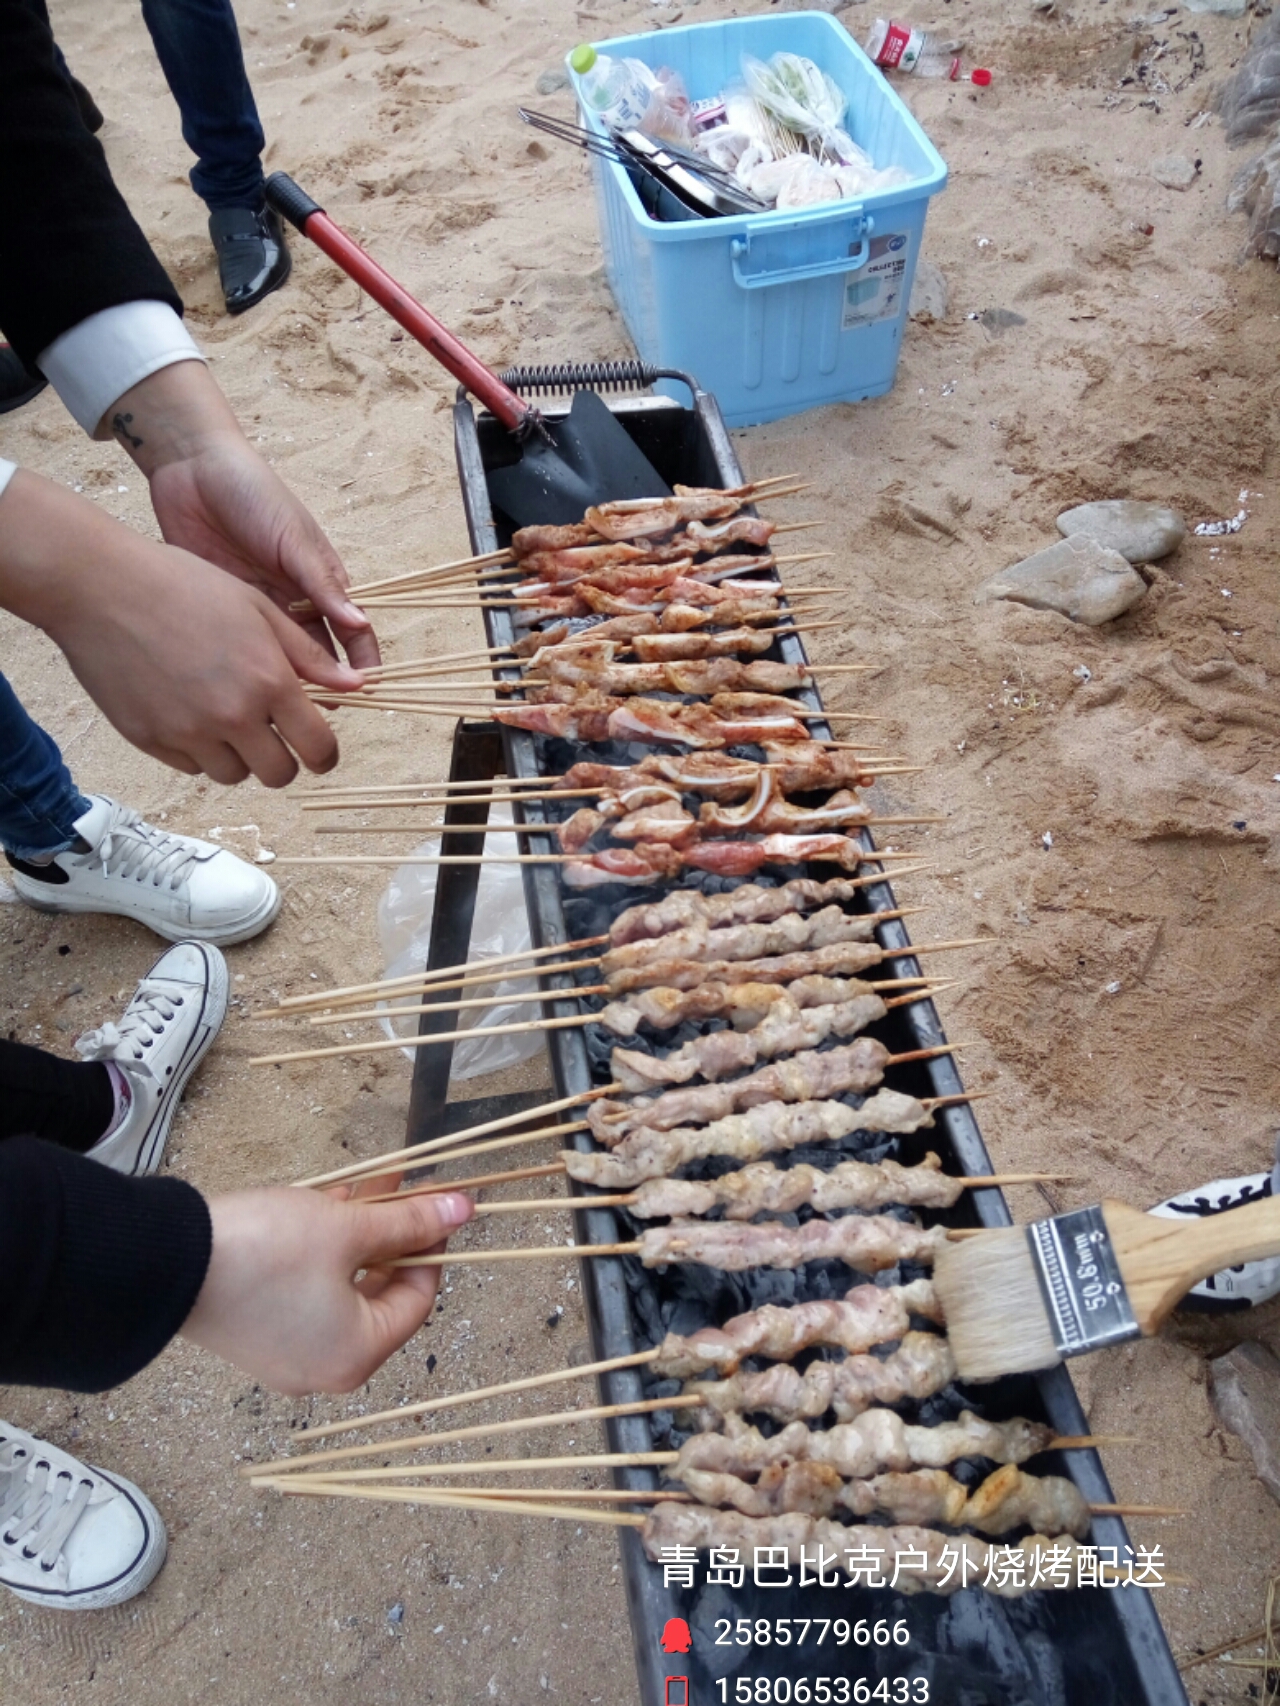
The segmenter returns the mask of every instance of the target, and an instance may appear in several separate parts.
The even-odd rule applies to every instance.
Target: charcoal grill
[[[620,1541],[642,1706],[663,1706],[669,1674],[687,1675],[693,1702],[732,1700],[735,1673],[782,1678],[826,1673],[927,1679],[932,1702],[955,1706],[1186,1706],[1186,1696],[1150,1595],[1142,1589],[1039,1592],[1011,1602],[971,1589],[946,1598],[863,1588],[760,1588],[688,1590],[664,1587],[662,1570],[647,1561],[634,1530],[622,1530]],[[580,387],[620,393],[609,406],[666,480],[715,487],[737,485],[744,478],[715,400],[686,375],[663,373],[638,362],[579,368],[513,369],[501,376],[516,391],[566,394]],[[798,1275],[699,1277],[704,1270],[643,1271],[634,1257],[588,1262],[582,1280],[595,1358],[606,1360],[648,1347],[672,1321],[680,1332],[764,1301],[832,1295],[835,1271],[813,1263]],[[491,506],[486,476],[513,455],[506,429],[459,392],[454,412],[455,448],[472,549],[481,554],[509,544],[511,523]],[[906,1619],[910,1646],[831,1650],[716,1645],[716,1620],[746,1618]],[[1068,1372],[1062,1368],[925,1401],[923,1420],[955,1415],[963,1402],[996,1419],[1019,1414],[1046,1421],[1065,1436],[1089,1431]],[[454,739],[451,780],[554,774],[581,754],[565,745],[489,723],[460,721]],[[609,889],[566,901],[554,866],[522,867],[533,942],[548,947],[603,929],[614,914],[651,891]],[[933,1130],[892,1141],[855,1134],[848,1153],[914,1162],[932,1147],[948,1172],[972,1176],[993,1170],[971,1107],[939,1109]],[[446,1105],[452,1047],[416,1051],[408,1130],[410,1144],[531,1103],[531,1097]],[[478,874],[476,866],[442,867],[427,965],[433,968],[467,959]],[[573,1096],[607,1080],[607,1050],[594,1045],[591,1033],[570,1029],[548,1033],[557,1096]],[[932,1002],[896,1008],[875,1034],[897,1051],[928,1047],[946,1039]],[[641,1453],[672,1444],[673,1414],[662,1411],[609,1422],[609,1450]],[[910,1094],[946,1096],[964,1088],[951,1057],[891,1070],[887,1083]],[[1090,1502],[1114,1502],[1100,1459],[1093,1450],[1061,1453],[1045,1468],[1070,1477]],[[1003,1196],[995,1189],[969,1191],[944,1218],[950,1224],[995,1227],[1011,1223]],[[482,852],[488,807],[458,802],[444,814],[450,852]],[[615,1211],[584,1207],[574,1215],[579,1242],[608,1243],[631,1235]],[[665,1391],[633,1368],[601,1380],[604,1402],[622,1403]],[[919,974],[902,921],[890,921],[879,930],[884,947],[901,950],[889,975]],[[580,1009],[568,974],[543,979],[548,1016],[569,1016]],[[690,1623],[695,1649],[679,1659],[663,1656],[659,1638],[672,1616]],[[487,608],[488,643],[506,645],[515,636],[508,610]],[[1101,1547],[1129,1545],[1122,1521],[1100,1517],[1091,1537]],[[683,380],[691,405],[645,392],[658,378]],[[878,911],[896,907],[887,881],[864,891],[862,905]],[[515,805],[516,819],[536,831],[556,806]],[[807,657],[799,636],[776,640],[772,656],[800,663]],[[646,1490],[656,1485],[652,1470],[619,1471],[619,1485]],[[454,1016],[424,1013],[422,1033],[452,1031]],[[553,838],[533,833],[527,844],[533,852],[557,851]],[[618,747],[613,762],[633,762],[639,751]],[[812,690],[803,696],[816,711],[821,699]],[[820,864],[804,874],[830,876]]]

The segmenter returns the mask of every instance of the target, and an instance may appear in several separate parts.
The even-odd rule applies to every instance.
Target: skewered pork
[[[726,1017],[734,1028],[743,1031],[762,1025],[776,1004],[785,998],[803,1010],[859,999],[863,985],[855,978],[807,976],[786,985],[755,982],[731,983],[714,980],[685,989],[657,987],[634,992],[625,1000],[610,1001],[594,1018],[619,1036],[633,1037],[643,1022],[655,1029],[669,1029],[688,1020],[699,1021],[714,1017]]]
[[[720,1326],[707,1326],[687,1335],[667,1334],[652,1368],[661,1377],[687,1378],[710,1368],[732,1374],[746,1357],[763,1356],[778,1361],[791,1361],[802,1349],[819,1344],[835,1346],[854,1356],[870,1351],[873,1346],[901,1339],[909,1331],[912,1314],[940,1323],[942,1314],[931,1281],[918,1280],[904,1286],[856,1285],[841,1299],[805,1302],[787,1307],[770,1304],[734,1317]]]
[[[498,722],[537,734],[557,736],[572,741],[637,740],[651,743],[669,741],[704,749],[781,740],[808,741],[808,730],[791,714],[763,714],[757,717],[721,718],[709,703],[687,704],[641,698],[619,700],[601,695],[568,703],[535,703],[500,706],[492,713]]]
[[[592,1102],[587,1110],[589,1127],[596,1141],[613,1150],[627,1135],[641,1131],[666,1131],[695,1122],[717,1122],[742,1111],[788,1103],[811,1103],[851,1091],[866,1092],[881,1081],[891,1052],[877,1039],[863,1036],[828,1050],[809,1050],[776,1061],[748,1075],[722,1082],[676,1088],[655,1097],[603,1098]]]
[[[1054,1436],[1053,1428],[1017,1417],[1001,1422],[987,1421],[966,1410],[956,1420],[926,1427],[908,1424],[894,1410],[873,1407],[852,1421],[816,1431],[795,1420],[770,1437],[737,1419],[727,1419],[724,1432],[701,1433],[686,1441],[668,1475],[681,1480],[690,1469],[730,1474],[742,1478],[799,1461],[820,1462],[833,1468],[844,1479],[864,1479],[887,1471],[900,1472],[915,1468],[942,1468],[964,1457],[987,1458],[1001,1465],[1019,1465],[1048,1448]]]
[[[684,1084],[699,1076],[713,1082],[735,1072],[744,1071],[761,1061],[814,1048],[829,1036],[852,1037],[887,1015],[882,997],[872,993],[843,1002],[802,1009],[787,996],[775,1003],[758,1026],[747,1032],[715,1031],[692,1039],[665,1057],[616,1047],[611,1054],[611,1075],[627,1094],[642,1093],[669,1084]]]
[[[602,654],[616,650],[615,642],[601,642],[599,646],[576,646],[564,652],[554,647],[546,659],[539,654],[531,660],[526,678],[562,685],[588,685],[607,693],[621,696],[662,692],[692,696],[705,696],[731,690],[750,690],[776,694],[813,685],[808,667],[759,659],[745,663],[729,656],[689,660],[624,663]]]
[[[839,1140],[857,1130],[908,1132],[933,1124],[931,1112],[917,1099],[891,1090],[881,1090],[855,1110],[838,1101],[808,1101],[790,1105],[768,1104],[700,1126],[658,1131],[640,1128],[621,1140],[611,1153],[563,1151],[566,1171],[572,1179],[613,1190],[630,1190],[647,1179],[663,1177],[694,1160],[717,1154],[748,1161],[810,1143]]]
[[[610,945],[616,949],[630,942],[661,936],[700,920],[713,929],[754,922],[770,922],[806,908],[823,908],[852,900],[861,892],[856,885],[838,877],[829,881],[801,878],[771,888],[746,883],[725,894],[705,895],[699,890],[680,890],[652,902],[628,908],[615,918],[610,928]],[[646,767],[654,761],[647,759],[629,774],[654,775]],[[689,764],[707,764],[717,755],[697,755]],[[680,768],[680,761],[665,759],[659,762]],[[575,769],[605,769],[597,766],[575,766]],[[720,763],[736,764],[740,761],[719,759]],[[663,778],[681,786],[677,778]]]
[[[1078,1586],[1085,1557],[1073,1540],[1032,1533],[1011,1549],[1024,1567],[1015,1572],[997,1567],[1011,1550],[974,1536],[959,1537],[916,1526],[850,1526],[798,1513],[755,1519],[734,1511],[714,1510],[695,1504],[669,1502],[659,1505],[646,1519],[640,1535],[647,1555],[657,1562],[670,1547],[731,1548],[749,1559],[762,1547],[784,1548],[797,1568],[802,1547],[812,1564],[823,1555],[837,1568],[846,1560],[856,1579],[892,1585],[896,1591],[948,1594],[976,1584],[1001,1597],[1018,1598],[1033,1590]],[[1096,1552],[1088,1554],[1091,1569],[1096,1567]]]
[[[891,1216],[852,1215],[832,1220],[816,1218],[799,1227],[777,1223],[747,1224],[731,1221],[684,1220],[644,1230],[640,1240],[640,1260],[647,1269],[671,1263],[689,1263],[733,1273],[757,1268],[794,1269],[811,1260],[836,1259],[863,1273],[877,1273],[904,1260],[931,1263],[945,1238],[944,1228],[925,1229]]]
[[[875,1210],[896,1205],[933,1208],[951,1207],[964,1187],[941,1171],[938,1157],[931,1153],[922,1164],[908,1168],[889,1160],[874,1165],[855,1161],[841,1162],[829,1170],[805,1164],[781,1169],[768,1162],[754,1163],[713,1180],[652,1179],[639,1186],[627,1209],[640,1219],[704,1216],[721,1207],[727,1220],[748,1221],[761,1213],[786,1214],[808,1205],[823,1213],[836,1208]]]
[[[658,956],[620,970],[606,979],[612,994],[626,994],[645,987],[689,988],[705,981],[726,981],[730,978],[763,982],[788,983],[809,975],[851,976],[882,963],[886,957],[903,957],[903,950],[886,950],[868,938],[875,927],[875,914],[863,914],[860,921],[870,924],[861,939],[831,941],[820,947],[750,958],[695,960],[678,954]],[[678,856],[691,862],[702,849],[697,845]]]
[[[578,888],[597,886],[610,881],[634,887],[674,878],[685,865],[723,876],[747,876],[772,863],[790,865],[812,861],[831,861],[852,872],[865,863],[875,863],[879,855],[843,833],[805,835],[772,834],[759,840],[713,840],[698,842],[681,852],[645,843],[629,849],[610,848],[567,863],[561,875],[566,886]],[[545,709],[556,713],[565,707],[529,707],[532,716]],[[510,720],[505,708],[494,713],[499,722]],[[725,730],[738,726],[725,724]]]
[[[882,919],[876,912],[850,914],[834,903],[808,913],[788,912],[774,918],[714,926],[702,918],[655,939],[641,938],[609,949],[601,959],[602,975],[608,980],[660,959],[683,958],[698,955],[719,962],[753,960],[808,949],[820,949],[852,941],[868,943]]]
[[[830,1517],[842,1509],[860,1517],[884,1514],[893,1522],[937,1523],[999,1536],[1027,1524],[1040,1533],[1084,1539],[1092,1519],[1088,1505],[1072,1481],[1056,1476],[1037,1477],[1010,1464],[994,1472],[970,1496],[967,1488],[941,1468],[919,1468],[846,1481],[830,1464],[805,1459],[787,1466],[775,1465],[762,1471],[756,1483],[747,1482],[730,1473],[691,1469],[679,1476],[701,1505],[728,1507],[752,1517],[770,1517],[797,1511],[813,1517]]]
[[[788,1362],[779,1362],[759,1372],[737,1371],[720,1380],[687,1383],[684,1393],[705,1408],[690,1412],[696,1420],[708,1409],[726,1418],[738,1413],[762,1413],[784,1423],[803,1418],[819,1418],[832,1409],[842,1424],[858,1418],[872,1406],[931,1397],[955,1379],[956,1369],[948,1341],[939,1334],[911,1331],[904,1333],[896,1350],[883,1357],[865,1353],[849,1355],[841,1362],[813,1361],[802,1373]],[[680,1400],[673,1400],[672,1409],[680,1410]]]

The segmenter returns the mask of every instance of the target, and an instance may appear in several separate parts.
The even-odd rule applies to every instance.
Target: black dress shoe
[[[47,386],[47,381],[41,376],[32,377],[18,356],[7,343],[0,343],[0,414],[16,410],[37,396]]]
[[[279,219],[273,211],[264,207],[257,210],[246,208],[217,209],[210,216],[209,229],[218,260],[220,278],[228,312],[233,315],[242,313],[285,282],[291,270],[291,260]]]

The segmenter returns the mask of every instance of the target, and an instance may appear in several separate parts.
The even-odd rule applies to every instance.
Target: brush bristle
[[[988,1231],[942,1248],[935,1262],[934,1285],[945,1315],[947,1331],[960,1379],[989,1380],[1008,1374],[1035,1371],[1056,1365],[1060,1360],[1024,1227]]]

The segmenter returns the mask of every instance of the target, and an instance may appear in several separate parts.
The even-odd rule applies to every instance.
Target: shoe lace
[[[48,1460],[34,1456],[26,1446],[0,1438],[0,1543],[10,1548],[21,1548],[21,1557],[28,1562],[38,1559],[42,1570],[53,1571],[61,1551],[96,1490],[96,1482],[89,1476],[75,1476],[65,1469],[56,1471]]]
[[[167,881],[172,890],[177,890],[199,855],[187,840],[149,824],[130,808],[114,804],[106,831],[95,849],[104,873],[142,881],[149,880],[158,888]]]
[[[75,1045],[77,1051],[85,1061],[115,1060],[128,1063],[131,1069],[151,1075],[146,1053],[175,1016],[184,999],[165,986],[144,979],[118,1022],[110,1021],[78,1038]]]

